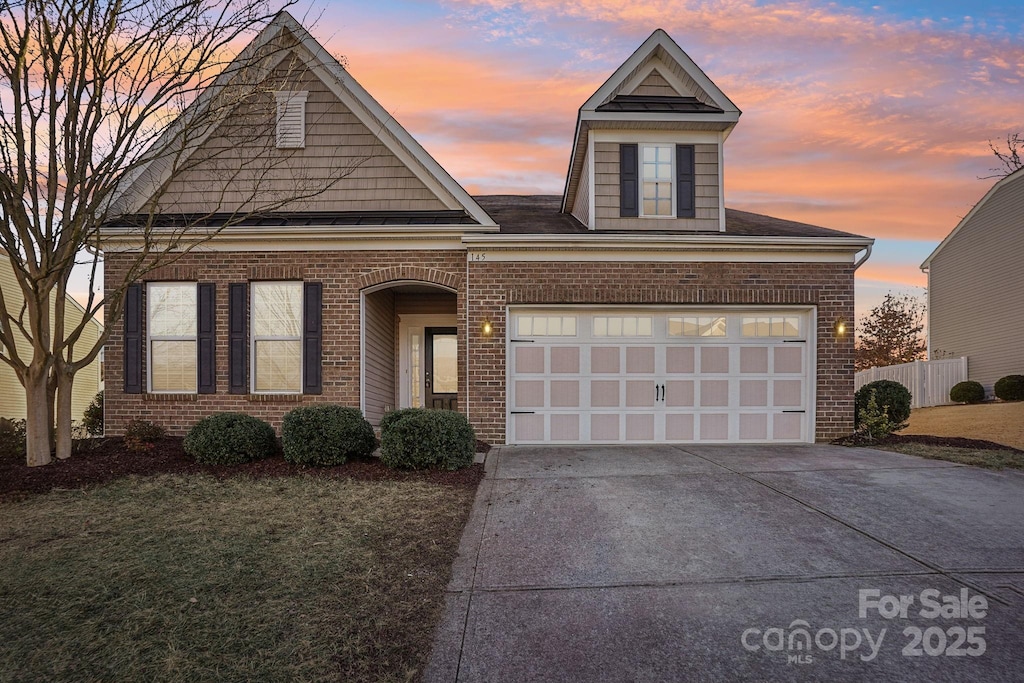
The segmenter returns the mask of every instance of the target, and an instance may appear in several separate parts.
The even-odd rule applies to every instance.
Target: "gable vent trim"
[[[306,100],[308,96],[308,91],[278,91],[274,93],[276,100],[276,146],[283,149],[304,148],[305,144],[306,112]]]

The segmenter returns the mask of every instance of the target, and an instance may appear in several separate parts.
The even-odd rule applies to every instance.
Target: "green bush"
[[[282,442],[285,459],[293,463],[320,466],[340,465],[353,458],[364,458],[370,456],[376,447],[376,440],[372,427],[358,409],[326,404],[296,408],[285,415],[282,425]]]
[[[859,427],[861,422],[861,414],[866,408],[873,392],[878,408],[885,411],[892,422],[898,425],[893,431],[903,428],[910,416],[912,396],[908,389],[898,382],[887,380],[878,380],[862,386],[855,394],[855,426]]]
[[[26,454],[26,424],[25,420],[15,419],[0,418],[0,457],[7,458],[15,458],[24,459]]]
[[[860,413],[860,419],[857,431],[859,436],[869,442],[889,435],[905,426],[891,419],[888,408],[877,403],[877,391],[870,390],[866,404]]]
[[[104,432],[104,392],[100,391],[96,395],[85,411],[83,416],[82,425],[89,436],[102,436]]]
[[[202,464],[223,465],[236,465],[271,456],[277,451],[276,435],[271,425],[248,414],[224,412],[201,419],[189,432],[183,442],[184,451]]]
[[[379,428],[382,434],[390,429],[394,423],[410,415],[418,414],[424,410],[423,408],[404,408],[386,412],[379,422]]]
[[[476,443],[475,432],[464,415],[454,411],[443,410],[411,409],[387,423],[386,429],[382,426],[381,461],[389,467],[407,469],[417,469],[435,467],[448,470],[460,469],[473,463]]]
[[[985,392],[984,388],[979,382],[973,381],[964,381],[958,383],[952,387],[949,393],[950,400],[957,403],[963,403],[974,404],[983,402],[985,399]]]
[[[162,427],[144,419],[134,418],[126,425],[124,436],[124,445],[130,450],[139,453],[149,452],[155,448],[155,442],[166,435],[166,430]]]
[[[996,397],[1005,401],[1019,401],[1024,400],[1024,375],[1008,375],[998,380],[994,386],[994,392]]]

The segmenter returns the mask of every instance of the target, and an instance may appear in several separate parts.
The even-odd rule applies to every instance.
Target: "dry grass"
[[[908,428],[899,434],[922,434],[987,440],[1022,450],[1024,450],[1024,402],[1002,403],[998,402],[972,405],[956,405],[914,409],[911,415]]]
[[[88,491],[58,491],[0,505],[0,681],[81,681],[408,681],[418,675],[425,663],[456,548],[473,497],[472,487],[452,487],[416,482],[361,482],[303,477],[218,480],[205,475],[166,475],[149,478],[128,478]]]
[[[989,469],[1000,470],[1005,468],[1024,469],[1024,454],[1018,451],[964,448],[913,443],[875,445],[876,448],[925,458],[981,467]]]

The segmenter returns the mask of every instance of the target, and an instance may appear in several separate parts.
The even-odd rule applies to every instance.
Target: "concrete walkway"
[[[787,680],[1024,681],[1024,474],[995,472],[873,450],[809,446],[504,447],[492,451],[474,509],[463,538],[426,678],[427,683],[529,681],[574,682]],[[950,603],[943,615],[930,604]]]

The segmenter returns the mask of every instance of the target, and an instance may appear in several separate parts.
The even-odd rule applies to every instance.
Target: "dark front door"
[[[457,409],[458,373],[458,349],[456,328],[436,327],[425,328],[425,404],[427,408],[453,410]]]

